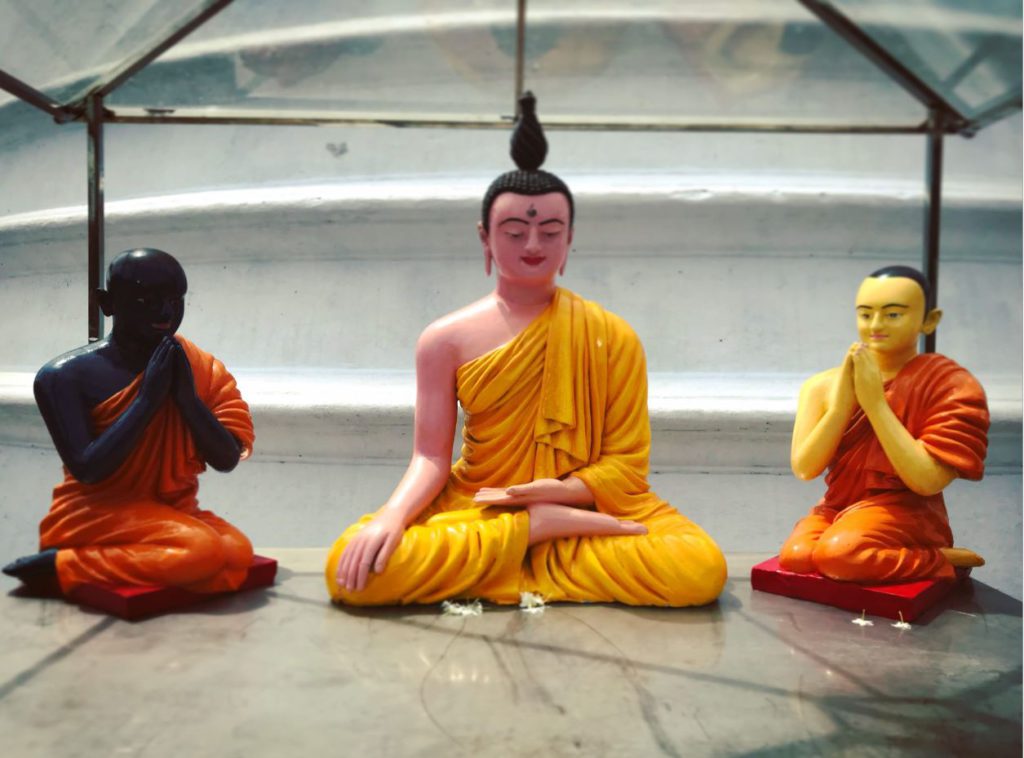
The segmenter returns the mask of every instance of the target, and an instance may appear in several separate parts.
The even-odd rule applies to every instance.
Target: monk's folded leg
[[[542,595],[547,601],[594,602],[618,602],[631,605],[669,606],[677,607],[708,604],[718,597],[726,581],[726,562],[718,546],[700,527],[679,513],[668,513],[643,521],[649,534],[640,536],[606,536],[557,539],[531,547],[525,587]]]
[[[451,598],[479,598],[502,604],[518,603],[522,564],[527,549],[529,522],[526,512],[487,509],[458,511],[438,514],[408,528],[382,574],[370,573],[366,588],[359,592],[351,592],[337,584],[336,574],[341,555],[348,543],[373,517],[369,514],[352,526],[335,542],[329,554],[325,574],[329,593],[335,602],[352,605],[428,604]]]
[[[813,553],[813,562],[820,573],[836,580],[866,583],[887,583],[927,579],[954,579],[954,569],[940,549],[952,545],[952,539],[946,524],[922,505],[911,506],[859,503],[842,511],[835,521],[822,535]]]
[[[221,570],[196,584],[184,587],[190,591],[211,593],[237,590],[248,576],[254,553],[251,541],[238,529],[230,523],[209,511],[198,511],[191,515],[211,528],[219,535],[224,552],[224,564]]]
[[[213,527],[172,507],[152,502],[143,502],[91,509],[87,518],[79,513],[63,532],[65,536],[58,542],[41,546],[58,548],[56,563],[58,579],[63,592],[68,593],[83,583],[98,583],[171,586],[202,589],[205,582],[216,583],[227,562],[227,554],[222,537]]]
[[[809,515],[799,520],[780,551],[779,560],[781,568],[798,573],[814,573],[817,569],[811,557],[823,532],[830,527],[837,512],[818,506]]]

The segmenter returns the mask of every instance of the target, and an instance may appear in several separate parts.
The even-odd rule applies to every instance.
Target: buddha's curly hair
[[[569,205],[571,227],[574,219],[574,203],[572,194],[567,185],[556,175],[540,169],[547,155],[547,142],[536,114],[536,97],[529,90],[519,98],[520,114],[511,137],[511,156],[518,168],[498,176],[487,189],[482,202],[482,225],[489,231],[489,216],[492,205],[500,194],[510,192],[521,195],[534,196],[557,192],[565,196]]]

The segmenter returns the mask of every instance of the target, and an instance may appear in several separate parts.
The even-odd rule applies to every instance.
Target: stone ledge
[[[236,376],[253,413],[257,432],[255,457],[265,461],[323,463],[345,462],[374,464],[404,462],[412,451],[414,380],[412,372],[356,370],[300,371],[238,370]],[[650,375],[648,403],[653,437],[651,465],[653,471],[683,470],[732,472],[757,471],[788,474],[790,436],[802,377],[789,374],[758,374],[654,373]],[[992,417],[987,468],[992,473],[1020,468],[1022,408],[1017,377],[1002,377],[985,381]],[[30,447],[52,446],[31,394],[32,372],[0,372],[0,444]],[[461,438],[457,435],[453,456],[457,456]]]
[[[593,258],[618,257],[637,248],[637,230],[642,228],[642,251],[646,257],[695,258],[720,256],[765,258],[790,257],[888,259],[920,248],[921,183],[917,180],[858,180],[848,177],[772,176],[770,182],[755,176],[687,176],[622,173],[572,176],[578,211],[575,246]],[[139,239],[153,240],[170,250],[188,250],[190,263],[277,262],[285,249],[289,260],[343,261],[447,260],[477,257],[472,227],[488,177],[466,175],[357,180],[335,183],[197,191],[112,201],[107,204],[108,250],[137,246]],[[951,184],[944,193],[943,261],[1015,261],[1021,245],[1019,188],[1013,185]],[[86,206],[73,206],[0,217],[0,246],[6,251],[0,269],[5,277],[83,271]]]

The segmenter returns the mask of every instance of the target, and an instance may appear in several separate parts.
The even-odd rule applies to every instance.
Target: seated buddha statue
[[[114,321],[110,336],[57,357],[39,370],[33,387],[37,403],[65,468],[63,481],[54,488],[51,508],[40,524],[40,552],[12,562],[3,570],[33,589],[71,593],[82,584],[174,586],[203,594],[237,589],[247,577],[253,546],[237,528],[197,505],[198,475],[209,465],[228,472],[250,453],[254,438],[250,412],[225,365],[176,332],[183,318],[187,279],[175,257],[156,249],[136,249],[119,254],[109,265],[106,290],[98,291],[102,311]]]
[[[445,599],[482,599],[498,604],[517,604],[523,592],[539,593],[547,602],[616,602],[634,605],[677,606],[708,604],[717,598],[726,580],[726,563],[717,545],[702,529],[652,492],[647,480],[650,442],[645,357],[639,338],[624,320],[556,284],[556,276],[564,271],[573,237],[574,197],[561,178],[540,169],[548,148],[529,92],[523,98],[510,152],[519,169],[500,175],[485,193],[478,230],[486,273],[497,277],[492,293],[433,322],[421,334],[416,349],[416,392],[413,453],[405,474],[385,504],[346,529],[330,550],[326,571],[327,587],[334,602],[355,605],[435,603]],[[461,458],[452,466],[451,453],[457,420],[457,402],[464,410]]]
[[[781,568],[800,573],[816,572],[836,580],[864,583],[891,583],[924,579],[953,579],[956,567],[983,565],[980,555],[954,545],[942,491],[956,478],[976,480],[983,476],[989,418],[985,393],[976,379],[965,369],[944,355],[918,352],[919,335],[933,333],[943,313],[931,307],[928,282],[919,271],[905,266],[890,266],[875,271],[862,282],[856,296],[855,310],[860,340],[850,347],[840,365],[808,378],[801,390],[792,439],[792,468],[797,477],[809,481],[828,469],[825,495],[797,525],[779,553]]]

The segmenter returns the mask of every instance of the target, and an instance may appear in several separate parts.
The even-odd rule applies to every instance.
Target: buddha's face
[[[894,353],[916,349],[917,341],[921,333],[932,333],[942,313],[936,309],[926,316],[926,306],[924,294],[919,284],[912,279],[901,277],[873,278],[869,277],[861,284],[856,297],[857,324],[860,340],[872,350],[884,353]]]
[[[124,260],[119,258],[114,265],[114,273],[108,286],[108,301],[116,332],[143,342],[158,342],[163,336],[174,334],[180,326],[184,313],[184,297],[187,291],[187,282],[183,270],[174,258],[158,251],[135,251]]]
[[[489,231],[479,228],[485,256],[490,256],[499,276],[511,281],[550,281],[564,266],[572,238],[568,199],[558,192],[535,196],[520,195],[506,192],[498,196],[491,207]]]

